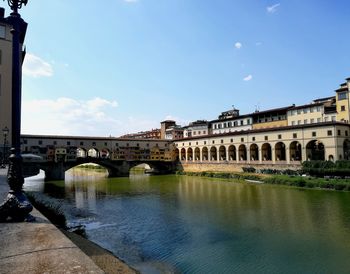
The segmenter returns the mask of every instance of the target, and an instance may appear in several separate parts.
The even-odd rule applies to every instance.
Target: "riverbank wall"
[[[96,265],[94,261],[66,236],[35,208],[31,213],[37,221],[31,222],[8,222],[0,224],[0,260],[0,273],[70,273],[107,273],[102,269]],[[7,169],[0,169],[0,198],[5,199],[9,190],[6,178]],[[124,264],[125,267],[116,268],[108,273],[136,273]],[[105,254],[99,250],[97,257],[101,260]]]
[[[211,163],[195,162],[197,163],[189,162],[180,162],[177,166],[177,171],[190,172],[219,172],[232,173],[243,172],[243,167],[251,167],[257,170],[267,169],[284,170],[288,169],[293,170],[300,170],[302,166],[299,164],[271,164],[249,163],[233,163],[229,162],[219,163]]]

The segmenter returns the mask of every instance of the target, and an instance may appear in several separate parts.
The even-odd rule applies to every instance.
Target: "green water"
[[[341,192],[299,189],[281,186],[261,185],[215,179],[181,176],[157,176],[137,175],[126,178],[107,179],[102,172],[74,171],[66,174],[66,182],[45,183],[40,179],[31,179],[26,182],[27,188],[43,192],[62,203],[71,222],[85,223],[89,239],[108,249],[127,262],[146,273],[169,273],[173,272],[186,273],[350,273],[350,193]]]

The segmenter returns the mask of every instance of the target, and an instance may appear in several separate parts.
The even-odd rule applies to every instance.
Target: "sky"
[[[19,11],[28,25],[25,42],[27,53],[23,66],[22,107],[22,134],[31,134],[102,136],[116,136],[160,127],[160,121],[172,119],[182,126],[198,119],[213,120],[222,112],[236,107],[243,114],[284,106],[306,104],[317,98],[334,96],[334,90],[350,76],[350,44],[349,25],[350,1],[346,0],[177,0],[113,0],[107,1],[85,0],[31,0]],[[1,4],[9,15],[9,9],[5,1]]]

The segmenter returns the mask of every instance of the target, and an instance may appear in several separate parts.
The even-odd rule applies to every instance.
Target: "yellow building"
[[[12,101],[12,40],[11,29],[12,27],[10,17],[4,17],[5,12],[4,8],[0,8],[0,135],[0,145],[3,146],[2,129],[6,127],[9,129],[8,144],[10,145],[11,141],[12,131],[11,109]],[[21,28],[20,43],[23,44],[26,32],[27,25],[28,24],[24,23]],[[22,49],[22,57],[24,60],[25,53]]]

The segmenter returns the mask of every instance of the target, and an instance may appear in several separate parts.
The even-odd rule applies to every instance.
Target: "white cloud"
[[[248,81],[252,80],[253,76],[250,74],[243,78],[244,81]]]
[[[235,44],[235,48],[238,49],[239,49],[243,46],[242,45],[240,42],[236,42]]]
[[[37,78],[38,77],[51,77],[53,74],[53,69],[51,65],[50,64],[39,57],[33,54],[27,53],[25,57],[24,63],[23,66],[23,74],[28,76]]]
[[[111,109],[117,107],[118,105],[116,101],[110,101],[98,97],[85,101],[80,101],[70,98],[61,97],[56,99],[28,100],[23,101],[23,112],[22,133],[43,134],[68,135],[108,136],[110,134],[115,135],[117,129],[121,122],[115,119],[113,115],[109,113]]]
[[[275,13],[279,7],[280,5],[280,3],[278,3],[271,6],[268,6],[266,9],[268,13]]]
[[[22,134],[29,134],[63,135],[84,136],[120,136],[124,134],[144,131],[156,128],[160,128],[160,121],[148,118],[131,116],[129,117],[122,117],[117,114],[115,110],[118,106],[118,102],[98,97],[88,100],[77,100],[72,98],[62,97],[57,99],[23,100],[22,117]]]

